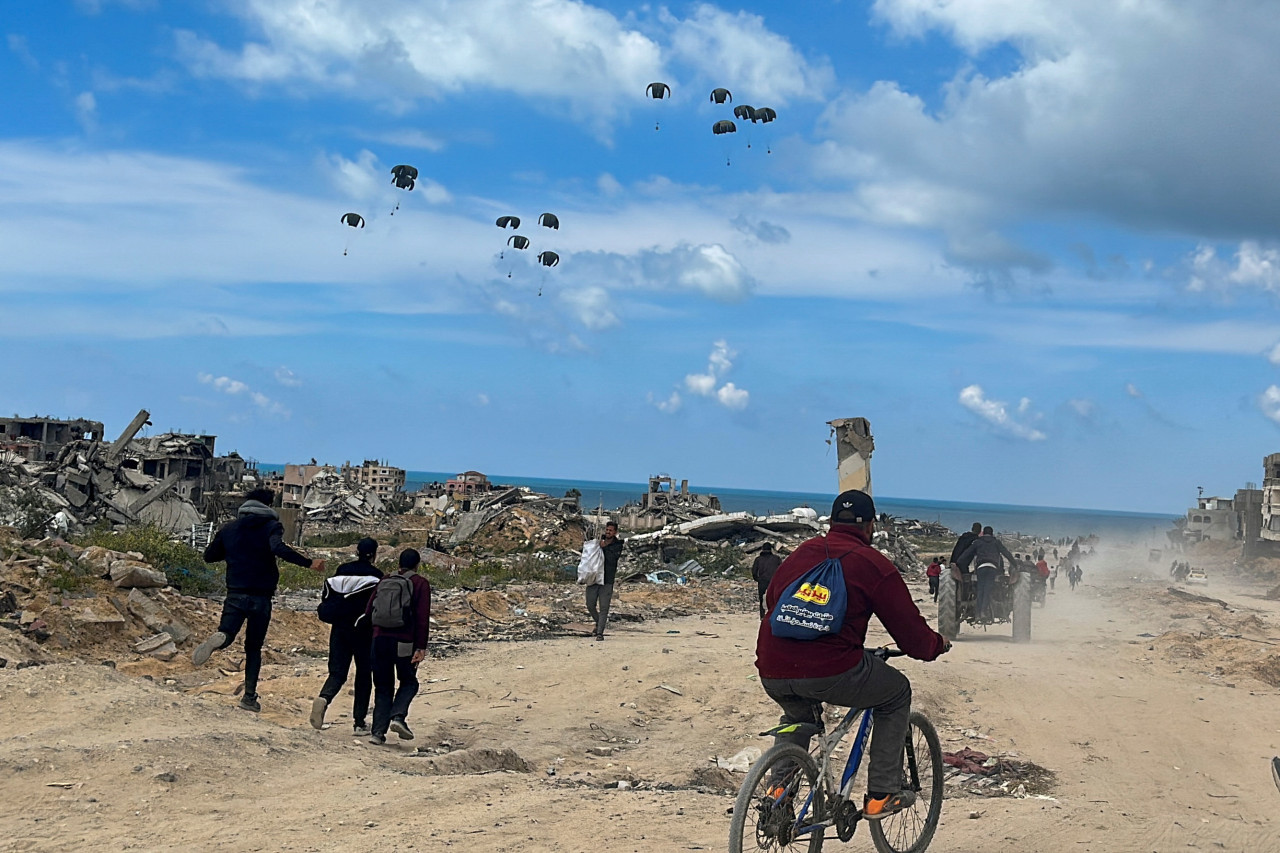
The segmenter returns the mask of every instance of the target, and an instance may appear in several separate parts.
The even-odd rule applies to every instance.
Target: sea
[[[876,509],[891,516],[937,522],[957,533],[967,530],[976,520],[1002,533],[1040,536],[1056,539],[1096,534],[1107,540],[1149,544],[1157,548],[1176,516],[1100,510],[944,501],[876,496]],[[558,497],[575,488],[581,493],[581,505],[587,508],[602,507],[607,510],[639,502],[648,488],[647,483],[636,483],[491,475],[490,482],[525,487]],[[826,516],[835,494],[828,494],[700,486],[690,483],[691,491],[717,495],[725,512],[747,511],[759,515],[789,512],[792,508],[809,506]],[[413,491],[428,482],[444,482],[455,473],[409,471],[406,475],[406,490]]]
[[[977,522],[992,526],[997,532],[1061,539],[1095,534],[1104,539],[1159,547],[1176,516],[1171,515],[1078,508],[1066,508],[905,498],[876,495],[877,510],[895,517],[937,522],[958,534]],[[542,493],[559,496],[577,488],[583,507],[609,510],[638,503],[648,487],[647,483],[489,475],[491,483],[514,486],[525,486]],[[724,512],[746,511],[758,515],[785,513],[796,507],[811,507],[826,516],[835,494],[745,489],[690,484],[691,491],[718,496]],[[413,492],[429,482],[445,482],[457,472],[406,471],[406,491]],[[283,465],[259,464],[263,471],[283,471]]]

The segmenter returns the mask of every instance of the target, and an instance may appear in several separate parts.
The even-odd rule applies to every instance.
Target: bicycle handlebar
[[[869,650],[871,654],[883,660],[894,657],[906,656],[907,652],[898,649],[885,646]]]

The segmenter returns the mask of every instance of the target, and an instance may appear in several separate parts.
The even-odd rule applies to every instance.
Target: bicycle
[[[867,744],[872,722],[872,710],[851,708],[834,730],[825,735],[822,724],[783,724],[761,733],[761,737],[797,733],[815,736],[809,752],[792,743],[777,743],[752,766],[735,800],[730,832],[729,853],[800,851],[807,844],[807,853],[820,853],[829,827],[834,827],[841,843],[852,839],[863,812],[853,801],[853,784]],[[934,836],[941,815],[944,775],[941,745],[933,725],[922,713],[911,712],[903,759],[903,789],[916,792],[917,800],[909,809],[867,823],[878,853],[923,853]],[[837,786],[833,775],[838,766],[837,748],[856,723],[857,732]],[[885,648],[868,651],[883,659],[902,656],[904,652]]]

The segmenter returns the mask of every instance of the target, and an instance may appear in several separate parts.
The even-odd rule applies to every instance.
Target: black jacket
[[[603,584],[614,584],[619,559],[623,551],[623,540],[615,538],[614,542],[607,546],[602,546],[602,550],[604,559],[604,575]]]
[[[751,572],[759,587],[762,592],[766,589],[783,560],[776,553],[759,554],[753,562]]]
[[[203,554],[205,563],[226,561],[226,582],[229,593],[261,595],[273,595],[279,583],[279,571],[276,561],[276,556],[298,566],[310,567],[311,561],[283,542],[283,527],[275,511],[256,501],[248,501],[240,507],[238,518],[221,528]]]
[[[967,568],[967,564],[961,564],[960,557],[965,551],[979,535],[969,530],[960,536],[952,550],[949,562],[955,564],[959,565],[963,568]]]
[[[999,569],[1005,567],[1002,558],[1008,561],[1010,566],[1016,565],[1013,556],[998,538],[993,535],[983,535],[976,538],[960,556],[959,564],[967,566],[971,563],[975,568],[984,564],[990,564]]]

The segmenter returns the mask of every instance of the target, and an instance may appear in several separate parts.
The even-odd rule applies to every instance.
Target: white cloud
[[[1280,251],[1274,248],[1264,248],[1255,241],[1243,241],[1233,255],[1233,263],[1229,263],[1219,257],[1215,248],[1209,245],[1200,245],[1190,255],[1187,262],[1191,270],[1188,287],[1192,291],[1204,291],[1212,289],[1249,288],[1275,293],[1280,291]]]
[[[580,289],[571,289],[562,291],[559,297],[560,301],[567,305],[577,320],[590,330],[597,331],[612,327],[619,323],[619,319],[612,309],[612,296],[603,287],[588,287]]]
[[[7,44],[9,49],[29,71],[39,71],[40,63],[30,50],[26,38],[19,34],[7,34]]]
[[[694,395],[712,398],[727,408],[738,410],[745,408],[749,401],[749,392],[729,382],[717,388],[718,380],[732,368],[737,353],[729,347],[728,342],[722,339],[714,343],[705,372],[687,374],[684,379],[684,389]]]
[[[490,399],[488,395],[484,393],[478,393],[475,398],[477,405],[484,407],[490,405]]]
[[[303,383],[301,379],[290,369],[284,366],[280,366],[274,372],[274,377],[279,384],[286,387],[294,388],[301,387]]]
[[[682,20],[663,10],[659,18],[670,28],[670,52],[679,62],[697,68],[704,83],[729,88],[738,102],[777,107],[791,99],[820,100],[834,83],[834,76],[828,62],[808,62],[787,39],[767,29],[763,17],[743,11],[732,13],[704,3],[697,6],[690,17]]]
[[[1266,417],[1279,424],[1280,424],[1280,388],[1275,385],[1270,385],[1262,394],[1259,399],[1259,406],[1262,412]]]
[[[1098,408],[1095,402],[1086,398],[1075,398],[1067,401],[1067,405],[1075,414],[1084,419],[1091,419],[1097,411]]]
[[[1125,384],[1125,392],[1130,398],[1139,399],[1144,397],[1143,392],[1131,382]]]
[[[1018,244],[1012,232],[1029,221],[1081,217],[1149,233],[1182,233],[1231,240],[1280,239],[1280,199],[1270,189],[1280,183],[1280,162],[1274,156],[1274,128],[1260,117],[1280,113],[1280,92],[1271,83],[1280,76],[1280,21],[1269,4],[1020,0],[876,0],[872,16],[899,38],[948,38],[971,56],[939,91],[912,91],[891,79],[835,98],[825,117],[827,141],[818,149],[816,173],[846,177],[871,218],[942,230],[948,241],[969,247],[954,257],[968,267],[1007,270],[1045,261]],[[1274,258],[1270,269],[1241,266],[1240,274],[1261,286],[1274,286]],[[999,233],[1006,245],[975,236]]]
[[[86,90],[75,97],[74,102],[74,109],[77,120],[86,133],[96,130],[98,118],[96,98],[92,92]]]
[[[736,256],[720,244],[700,244],[681,243],[670,249],[646,248],[631,253],[611,252],[577,252],[573,254],[573,274],[587,280],[609,282],[614,286],[661,291],[693,291],[720,302],[736,302],[747,298],[755,289],[756,281],[746,270]]]
[[[1047,437],[1044,433],[1028,424],[1020,422],[1011,415],[1005,403],[988,398],[981,386],[975,384],[963,388],[958,396],[960,404],[1002,432],[1014,437],[1030,441],[1041,441]],[[1024,398],[1025,406],[1019,404],[1019,414],[1026,415],[1030,409],[1030,401]]]
[[[228,395],[235,396],[244,395],[256,406],[265,413],[280,417],[287,418],[291,415],[290,411],[281,404],[262,393],[251,389],[247,383],[225,376],[217,376],[207,373],[199,373],[197,377],[198,381]]]
[[[750,395],[747,390],[737,388],[734,383],[729,382],[717,390],[716,395],[718,402],[725,407],[736,410],[743,410],[748,404]]]
[[[685,387],[690,392],[702,396],[711,396],[715,390],[716,378],[714,374],[695,374],[686,374],[685,381]]]
[[[653,405],[660,411],[667,414],[671,414],[676,412],[682,407],[682,399],[678,391],[673,390],[667,398],[663,399],[657,398],[651,391],[647,396],[648,402]]]
[[[1269,351],[1267,355],[1268,361],[1274,366],[1280,366],[1280,342],[1277,342]]]

